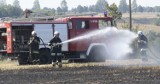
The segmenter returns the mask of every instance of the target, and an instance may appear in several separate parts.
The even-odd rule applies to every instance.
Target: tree
[[[2,6],[7,5],[6,0],[0,0],[0,6]]]
[[[80,5],[78,5],[77,10],[77,12],[81,13],[85,11],[84,10],[82,6]]]
[[[57,15],[62,14],[62,10],[61,7],[57,7],[57,14],[59,14]]]
[[[104,12],[105,10],[105,5],[109,3],[105,0],[97,0],[97,2],[95,6],[96,13],[97,12]]]
[[[62,12],[64,12],[64,13],[68,11],[68,8],[66,0],[62,0],[61,5]]]
[[[7,12],[7,16],[10,17],[17,17],[21,16],[23,11],[22,10],[21,8],[15,7],[11,5],[8,5],[6,8]]]
[[[35,0],[33,6],[32,10],[37,11],[38,11],[42,8],[40,8],[39,0]]]
[[[136,12],[137,10],[137,6],[138,8],[136,0],[133,0],[132,3],[132,11]]]
[[[156,12],[160,12],[160,6],[155,6],[154,9]]]
[[[88,7],[86,6],[83,7],[85,13],[86,12],[88,11]]]
[[[14,7],[21,8],[18,0],[14,0],[13,5]]]
[[[95,5],[90,5],[92,6],[89,6],[88,10],[91,12],[95,12]]]
[[[77,13],[77,9],[75,8],[73,8],[70,10],[76,14]]]
[[[145,11],[148,12],[154,12],[154,11],[153,7],[145,7]]]
[[[120,12],[118,12],[118,8],[116,4],[114,3],[112,4],[109,6],[110,5],[106,5],[106,9],[108,13],[109,12],[108,14],[113,17],[113,18],[115,22],[116,25],[116,20],[119,19],[121,19],[122,15],[122,13]]]
[[[3,17],[18,17],[22,16],[23,12],[24,11],[20,8],[15,7],[9,4],[10,5],[5,5],[2,7],[0,7],[0,18]]]
[[[50,16],[55,14],[56,11],[53,7],[53,9],[45,7],[44,7],[42,11],[43,13],[44,11],[45,15]]]
[[[142,6],[140,4],[137,8],[138,13],[139,12],[143,12],[144,11]]]
[[[126,13],[128,9],[128,4],[127,6],[126,0],[120,0],[119,9],[120,12],[125,13]]]
[[[7,6],[0,7],[0,18],[5,17],[7,17],[8,14],[6,9],[4,9],[8,6],[6,5]]]

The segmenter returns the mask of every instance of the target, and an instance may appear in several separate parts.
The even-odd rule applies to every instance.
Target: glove
[[[58,43],[55,45],[62,45],[62,43]]]
[[[140,40],[140,42],[146,44],[147,42],[143,40]]]
[[[51,46],[51,43],[48,43],[49,46]]]
[[[147,44],[147,42],[145,41],[142,42],[145,44]]]
[[[52,46],[56,46],[57,44],[56,43],[52,43]]]

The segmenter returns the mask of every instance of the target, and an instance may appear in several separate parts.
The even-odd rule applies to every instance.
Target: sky
[[[69,9],[77,7],[78,5],[87,6],[91,5],[96,4],[97,0],[66,0],[67,2],[67,6],[68,4]],[[60,6],[60,4],[62,0],[39,0],[41,8],[46,7],[51,8],[55,8],[55,9]],[[137,0],[137,4],[143,6],[148,6],[152,7],[156,6],[160,6],[159,0]],[[18,0],[20,1],[20,5],[22,9],[26,9],[27,8],[29,9],[33,7],[33,4],[34,0]],[[116,3],[118,7],[120,0],[106,0],[109,4]],[[14,0],[6,0],[7,2],[7,4],[12,4]],[[128,4],[128,2],[130,0],[126,0]]]

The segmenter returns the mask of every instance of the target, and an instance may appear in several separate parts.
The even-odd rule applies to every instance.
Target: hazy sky
[[[66,0],[67,2],[67,4],[69,8],[70,9],[74,7],[74,8],[78,6],[78,5],[87,6],[95,4],[97,1],[98,0]],[[45,7],[54,8],[56,9],[59,5],[60,7],[60,4],[62,0],[39,0],[41,8]],[[139,5],[146,6],[153,6],[151,7],[156,6],[160,6],[160,1],[158,0],[137,0],[137,4]],[[34,0],[18,0],[20,1],[20,6],[23,8],[21,9],[32,8]],[[120,1],[121,0],[106,0],[109,4],[116,3],[118,6]],[[14,0],[7,0],[7,4],[12,4]],[[130,0],[126,0],[128,4],[128,2]]]

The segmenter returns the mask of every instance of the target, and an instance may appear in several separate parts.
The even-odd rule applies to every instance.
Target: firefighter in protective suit
[[[28,62],[31,63],[38,63],[39,61],[39,49],[40,39],[41,38],[37,37],[37,33],[34,31],[32,31],[31,36],[28,42],[29,48],[29,55]]]
[[[138,31],[138,46],[140,54],[142,57],[142,61],[147,61],[148,59],[147,60],[147,55],[146,51],[148,47],[147,44],[148,44],[148,40],[146,36],[144,35],[142,31]]]
[[[59,32],[57,31],[54,32],[54,37],[52,38],[48,44],[49,44],[50,47],[51,45],[51,49],[52,63],[53,66],[59,65],[57,66],[62,67],[62,46],[61,42],[62,42],[60,38],[59,37]]]

